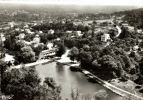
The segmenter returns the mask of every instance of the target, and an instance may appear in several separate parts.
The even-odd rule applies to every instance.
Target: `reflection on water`
[[[100,85],[95,83],[92,83],[88,82],[86,78],[82,73],[78,72],[74,72],[70,71],[69,66],[65,66],[57,65],[56,62],[52,62],[54,63],[44,64],[46,65],[40,65],[36,66],[36,68],[41,78],[44,79],[46,77],[53,77],[57,83],[57,84],[61,85],[62,89],[62,93],[61,94],[64,99],[67,98],[71,99],[70,98],[71,93],[71,89],[76,88],[76,89],[78,88],[80,93],[82,93],[84,95],[88,95],[88,94],[92,95],[96,92],[101,89],[103,89],[105,88]],[[113,93],[111,91],[107,90],[109,94],[109,99],[107,100],[121,100],[121,98]]]
[[[61,75],[63,75],[65,71],[64,72],[64,67],[61,65],[57,65],[56,63],[56,72]]]

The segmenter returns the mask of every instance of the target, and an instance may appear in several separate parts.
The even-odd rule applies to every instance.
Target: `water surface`
[[[62,91],[61,95],[63,99],[67,99],[66,98],[70,99],[71,91],[72,88],[78,88],[80,93],[83,95],[89,95],[89,93],[91,97],[95,92],[96,92],[101,89],[105,89],[104,87],[96,83],[94,83],[88,82],[87,78],[82,73],[78,72],[74,72],[70,71],[69,66],[64,65],[66,66],[57,65],[56,62],[51,62],[53,63],[43,64],[45,65],[40,65],[36,66],[36,68],[41,78],[44,79],[46,77],[53,77],[55,80],[57,84],[61,85],[62,89]],[[106,89],[109,95],[108,98],[108,100],[121,100],[121,97],[110,91]]]

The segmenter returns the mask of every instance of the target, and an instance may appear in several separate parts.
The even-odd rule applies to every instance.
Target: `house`
[[[127,23],[123,23],[121,24],[125,27],[128,27],[130,25]]]
[[[66,33],[70,34],[74,31],[66,31]]]
[[[0,37],[2,42],[4,42],[6,39],[3,33],[0,33]]]
[[[49,42],[47,45],[47,46],[49,50],[52,50],[53,46],[53,43]]]
[[[26,45],[31,45],[33,43],[31,42],[30,42],[23,40]]]
[[[25,38],[25,34],[24,33],[20,33],[22,34],[18,34],[20,35],[18,36],[20,40]]]
[[[29,29],[25,29],[26,33],[30,34],[34,34],[34,32],[33,32]]]
[[[54,34],[56,32],[54,30],[50,29],[48,32],[48,34]]]
[[[15,28],[15,31],[20,31],[20,28]]]
[[[24,27],[25,29],[30,27],[29,26],[27,23]]]
[[[106,42],[111,39],[109,34],[105,33],[102,35],[101,36],[101,40],[102,42]]]
[[[14,58],[12,55],[6,54],[5,53],[5,58],[4,56],[3,61],[6,61],[4,62],[8,63],[11,62],[9,63],[14,64],[15,59]]]
[[[39,34],[42,34],[43,32],[44,31],[39,31]]]
[[[130,32],[134,32],[135,30],[136,29],[132,26],[128,26],[128,28]]]
[[[57,37],[56,41],[60,41],[62,39],[58,38]]]
[[[83,35],[81,31],[76,31],[76,33],[78,36],[82,36]]]
[[[135,52],[140,48],[138,47],[140,46],[137,45],[133,46],[133,51],[135,51]]]
[[[137,29],[137,33],[141,33],[140,34],[143,32],[142,29]]]
[[[33,43],[37,44],[40,43],[40,39],[39,35],[36,35],[34,39],[33,38]]]
[[[17,24],[14,22],[9,22],[8,25],[12,28]]]

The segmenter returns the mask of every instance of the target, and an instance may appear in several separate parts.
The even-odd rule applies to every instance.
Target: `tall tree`
[[[69,55],[70,59],[74,61],[76,59],[77,59],[79,52],[78,48],[74,47],[73,47],[70,51]]]

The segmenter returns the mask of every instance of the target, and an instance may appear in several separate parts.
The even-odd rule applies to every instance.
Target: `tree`
[[[44,81],[44,83],[45,83],[50,87],[53,89],[55,89],[56,85],[55,81],[52,79],[54,78],[46,77]]]
[[[16,42],[15,49],[16,51],[20,51],[22,47],[26,46],[25,45],[24,41],[19,40]]]
[[[44,49],[44,44],[43,43],[39,43],[36,47],[33,47],[33,49],[35,53],[36,56],[39,56],[40,52]]]
[[[79,90],[77,89],[71,89],[71,96],[72,100],[78,100],[80,95],[79,92]]]
[[[84,51],[89,51],[90,49],[89,45],[84,45],[83,47]]]
[[[96,59],[94,60],[93,60],[92,64],[94,70],[94,68],[97,69],[95,68],[100,69],[101,67],[101,63],[100,65]]]
[[[26,63],[35,61],[35,53],[30,46],[26,46],[22,48],[21,49],[20,53],[21,51],[21,55],[18,55],[21,57],[19,57],[21,62]]]
[[[1,75],[3,75],[3,74],[6,70],[8,67],[7,63],[2,60],[0,60],[0,67]]]
[[[76,59],[77,59],[79,52],[78,48],[77,47],[73,47],[70,51],[69,55],[70,59],[74,61]]]
[[[50,79],[50,83],[51,82],[51,78],[50,78],[46,78],[43,85],[41,83],[40,85],[41,79],[39,77],[37,72],[36,71],[35,67],[26,68],[22,67],[24,68],[17,69],[13,69],[4,73],[4,77],[2,81],[2,87],[3,91],[1,91],[7,95],[11,95],[12,96],[12,100],[48,100],[46,99],[55,100],[61,100],[60,94],[61,92],[61,87],[56,85],[56,83],[54,83],[54,88],[49,89],[48,87],[50,87],[46,80],[48,79],[48,80]],[[52,82],[56,82],[53,79],[52,80]]]
[[[6,38],[6,40],[4,42],[4,47],[8,49],[9,50],[14,50],[15,44],[15,40],[12,36],[8,35]]]
[[[104,76],[108,76],[108,78],[114,78],[118,76],[118,78],[121,74],[122,70],[121,69],[123,68],[119,68],[119,65],[118,67],[117,62],[112,56],[108,55],[105,55],[101,57],[98,62],[99,62],[100,65],[101,63],[101,68],[100,68],[102,73],[104,73]]]
[[[94,20],[91,27],[92,27],[92,37],[94,37],[95,25],[98,23]]]
[[[65,52],[65,50],[66,50],[64,45],[61,43],[58,44],[58,49],[56,53],[56,57],[57,56],[61,57]]]
[[[121,39],[122,39],[126,38],[131,37],[131,33],[129,32],[128,28],[127,28],[123,26],[121,28],[122,31],[119,37]]]
[[[83,50],[79,53],[79,60],[81,63],[81,67],[85,68],[89,68],[89,66],[93,63],[91,63],[93,59],[92,54],[91,56],[91,52],[87,52]]]
[[[1,60],[0,61],[0,87],[1,85],[1,83],[4,77],[4,73],[8,67],[6,63],[7,62],[5,62]],[[0,89],[1,90],[3,88]]]
[[[13,69],[9,72],[5,72],[5,75],[3,81],[2,79],[3,83],[2,81],[3,92],[8,95],[13,95],[13,100],[33,100],[34,97],[40,95],[38,94],[39,92],[38,87],[40,84],[40,79],[34,68],[28,68],[30,69],[26,68],[28,69],[24,68],[20,68],[22,69]]]
[[[104,89],[100,90],[97,92],[96,92],[94,96],[95,100],[106,100],[107,99],[108,93],[107,94],[106,90],[102,90]]]
[[[60,97],[61,90],[61,86],[58,86],[53,78],[47,77],[46,77],[44,81],[45,86],[47,86],[51,88],[50,90],[48,87],[48,91],[49,89],[50,91],[45,92],[46,98],[45,100],[47,100],[47,98],[54,100],[61,100],[61,95]],[[52,89],[53,90],[51,90],[51,89]]]

